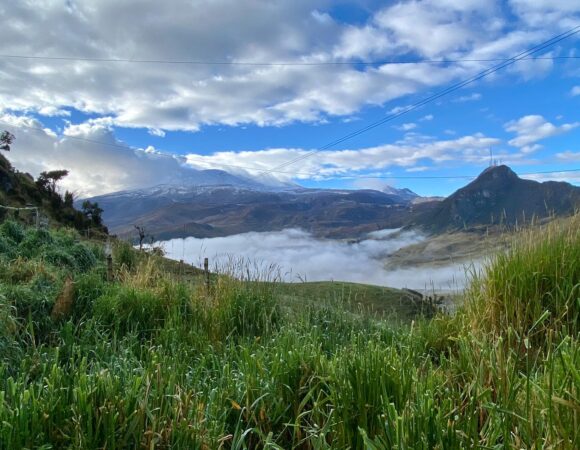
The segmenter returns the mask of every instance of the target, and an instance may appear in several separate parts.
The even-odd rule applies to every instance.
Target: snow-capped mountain
[[[184,181],[176,180],[170,183],[141,189],[123,191],[92,198],[104,209],[103,217],[111,232],[127,236],[131,234],[135,225],[144,226],[150,233],[159,238],[182,236],[218,236],[250,231],[267,231],[293,227],[306,229],[322,235],[345,236],[385,228],[401,226],[412,208],[411,201],[419,196],[407,190],[392,189],[389,193],[371,190],[310,189],[281,182],[267,184],[222,172],[223,171],[203,171],[201,176]]]

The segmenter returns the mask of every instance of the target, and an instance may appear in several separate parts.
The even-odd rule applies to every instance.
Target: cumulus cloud
[[[63,136],[59,137],[34,118],[5,114],[0,116],[0,121],[4,127],[12,130],[16,135],[16,140],[8,157],[17,169],[28,172],[37,177],[41,171],[68,168],[69,174],[60,184],[63,189],[67,189],[82,197],[133,188],[149,186],[182,179],[195,178],[195,171],[183,165],[183,160],[158,154],[154,149],[150,148],[146,151],[129,147],[115,138],[106,120],[98,119],[78,125],[70,125],[65,128]],[[19,128],[12,128],[5,123]]]
[[[42,171],[65,168],[71,172],[61,186],[84,196],[93,196],[121,190],[141,188],[164,183],[193,182],[199,178],[199,170],[220,169],[245,178],[253,178],[271,185],[292,181],[356,177],[361,175],[383,177],[393,168],[402,168],[409,172],[418,172],[444,165],[459,160],[466,164],[482,165],[489,160],[489,146],[498,146],[502,140],[479,133],[448,139],[437,139],[416,133],[408,133],[396,143],[356,149],[324,151],[277,172],[268,172],[271,168],[293,159],[307,155],[312,149],[296,148],[277,148],[240,151],[220,151],[205,155],[193,153],[181,156],[162,153],[151,146],[144,149],[132,148],[114,137],[111,118],[97,118],[78,124],[67,124],[59,136],[36,119],[28,116],[5,114],[0,116],[0,124],[16,134],[17,140],[9,157],[19,170],[30,172],[35,176]],[[495,156],[507,164],[525,164],[533,162],[525,159],[525,153],[497,151]],[[383,179],[378,182],[367,180],[354,186],[369,188],[391,184],[393,180]]]
[[[404,123],[404,124],[394,127],[397,129],[403,131],[409,131],[414,129],[418,126],[417,125],[416,123]]]
[[[477,133],[448,140],[434,140],[420,136],[410,136],[398,143],[358,149],[325,151],[301,160],[287,168],[283,169],[286,173],[274,173],[280,179],[308,179],[350,174],[366,170],[383,170],[395,166],[407,168],[416,166],[421,161],[436,164],[456,160],[460,157],[463,162],[480,164],[488,160],[490,146],[498,145],[502,140]],[[201,168],[222,167],[235,171],[233,165],[251,168],[250,173],[256,173],[308,154],[310,149],[275,148],[263,150],[234,152],[230,151],[218,152],[209,155],[187,154],[188,162],[195,167]],[[511,155],[501,154],[507,158]]]
[[[563,27],[571,27],[578,24],[578,11],[580,11],[580,0],[510,0],[509,3],[513,11],[529,26],[540,26],[544,23],[562,22]]]
[[[516,137],[507,142],[514,147],[519,147],[523,153],[531,153],[541,148],[541,145],[536,142],[554,136],[565,133],[577,127],[580,122],[569,123],[558,126],[548,122],[542,115],[527,115],[519,119],[508,122],[504,125],[505,129],[516,134]]]
[[[571,90],[570,94],[573,96],[579,96],[580,94],[580,85],[578,86],[574,86]]]
[[[48,0],[42,2],[5,2],[0,15],[5,19],[0,30],[3,53],[17,55],[144,60],[239,62],[299,61],[303,63],[369,59],[401,60],[407,57],[492,58],[505,57],[561,30],[564,25],[578,20],[577,0],[562,0],[555,6],[547,2],[511,1],[511,11],[495,2],[440,0],[411,1],[379,6],[369,12],[368,20],[360,24],[349,24],[332,17],[329,0],[287,0],[272,2],[257,0],[174,0],[170,9],[163,2],[134,0],[89,2]],[[0,74],[0,104],[9,106],[13,111],[33,111],[48,115],[68,115],[71,108],[108,117],[118,126],[146,128],[159,135],[165,130],[196,130],[207,124],[238,125],[242,124],[281,125],[296,121],[323,121],[329,116],[349,116],[367,105],[377,105],[470,75],[485,67],[485,63],[471,62],[443,66],[418,64],[314,66],[270,66],[140,63],[2,58]],[[526,62],[525,71],[533,73],[541,62]],[[520,20],[528,25],[525,32],[517,31]],[[46,33],[48,26],[59,32]]]
[[[465,280],[465,273],[462,265],[456,264],[438,268],[385,270],[385,266],[390,254],[405,246],[420,242],[425,237],[414,232],[401,232],[397,230],[384,230],[372,233],[368,238],[356,243],[347,243],[342,241],[317,239],[305,231],[294,229],[290,229],[279,232],[259,233],[255,232],[219,238],[201,239],[194,238],[176,239],[161,243],[172,259],[183,259],[189,263],[199,264],[206,256],[219,268],[227,267],[232,258],[243,258],[265,268],[274,263],[280,267],[284,280],[289,281],[320,281],[324,280],[347,281],[396,287],[450,289],[461,287]]]

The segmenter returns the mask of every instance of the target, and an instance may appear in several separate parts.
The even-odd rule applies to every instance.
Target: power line
[[[297,175],[302,175],[315,177],[321,174],[304,174],[281,171],[281,169],[307,158],[322,151],[352,138],[421,107],[441,97],[457,90],[494,73],[518,61],[529,59],[535,59],[530,56],[543,50],[580,32],[580,25],[516,55],[506,60],[502,63],[491,67],[466,80],[457,83],[441,91],[413,104],[401,111],[390,115],[365,127],[340,138],[325,145],[318,149],[310,151],[305,154],[269,169],[252,168],[222,164],[223,166],[237,167],[246,170],[254,170],[264,173],[283,173]],[[89,139],[76,136],[67,136],[67,138],[102,145],[127,149],[126,146]],[[17,126],[1,121],[0,122],[13,127],[20,128],[24,127],[38,131],[44,131],[39,128],[25,125]],[[174,158],[184,159],[184,157],[173,155],[162,154],[161,152],[155,152],[156,155],[170,156]],[[146,60],[138,60],[143,62]]]
[[[13,59],[55,61],[118,63],[156,64],[179,65],[208,65],[231,66],[352,66],[350,65],[371,66],[408,64],[453,64],[465,62],[504,62],[510,60],[503,58],[466,58],[444,59],[421,59],[397,61],[395,60],[363,60],[359,61],[355,60],[345,61],[295,61],[265,62],[205,60],[180,60],[146,59],[104,58],[54,56],[32,55],[0,54],[0,58]],[[523,60],[571,60],[580,59],[580,56],[553,56],[531,57],[520,58]]]
[[[281,164],[271,169],[272,171],[281,169],[303,160],[352,138],[393,120],[419,108],[440,98],[488,76],[506,67],[524,59],[574,35],[580,32],[580,25],[569,30],[537,45],[516,55],[502,63],[493,66],[479,73],[472,77],[457,83],[445,89],[423,99],[405,108],[399,112],[391,114],[384,118],[329,143],[317,149]]]
[[[263,173],[267,172],[297,176],[304,176],[313,178],[320,177],[328,179],[432,179],[474,179],[479,175],[426,176],[370,175],[344,175],[336,174],[322,175],[321,173],[303,172],[298,172],[278,170],[267,170],[257,167],[252,167],[216,162],[211,162],[212,165],[235,168]],[[63,138],[86,142],[98,145],[103,145],[118,148],[125,150],[141,151],[145,153],[144,150],[128,146],[112,143],[105,142],[77,136],[67,136]],[[552,171],[544,171],[521,173],[520,176],[563,173],[574,172],[579,172],[580,168]],[[0,119],[0,123],[8,127],[20,129],[27,129],[38,132],[46,132],[42,128],[26,125],[15,125]],[[174,159],[187,160],[186,156],[156,151],[152,155]]]

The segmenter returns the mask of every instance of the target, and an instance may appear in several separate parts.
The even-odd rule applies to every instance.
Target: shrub
[[[27,258],[31,258],[40,254],[44,248],[51,245],[54,241],[49,231],[44,229],[35,229],[30,228],[26,232],[23,239],[20,243],[18,247],[19,254]]]
[[[79,243],[75,243],[70,250],[70,254],[74,259],[76,268],[81,272],[86,272],[93,268],[97,263],[97,259],[94,252],[90,249],[87,245]]]
[[[47,263],[60,268],[65,268],[74,271],[78,269],[77,262],[73,255],[63,249],[55,248],[50,248],[44,252],[44,259]]]
[[[134,248],[127,242],[121,241],[117,241],[113,248],[113,256],[115,263],[119,265],[119,267],[124,267],[129,270],[135,269],[138,261],[137,254]]]
[[[0,255],[4,256],[7,259],[13,259],[16,255],[17,244],[14,240],[7,236],[0,234]]]
[[[0,227],[0,234],[13,240],[14,242],[19,243],[24,239],[25,235],[24,228],[19,223],[12,221],[5,221]]]

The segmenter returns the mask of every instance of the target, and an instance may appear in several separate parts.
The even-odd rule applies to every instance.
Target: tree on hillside
[[[74,206],[74,194],[71,192],[67,190],[64,195],[64,206],[66,207],[73,208]]]
[[[69,171],[64,169],[60,169],[62,170],[45,171],[40,174],[36,182],[37,186],[42,190],[46,191],[53,194],[56,193],[56,184],[63,178],[68,175]]]
[[[93,225],[98,227],[102,226],[102,214],[104,210],[100,208],[97,202],[92,202],[86,199],[82,204],[82,211],[85,216],[91,221]]]
[[[139,239],[139,250],[142,250],[143,246],[143,243],[146,236],[145,228],[142,226],[134,225],[134,228],[137,230]]]
[[[14,140],[15,140],[15,136],[11,133],[7,131],[3,131],[0,135],[0,150],[9,151],[10,151],[10,147]]]

